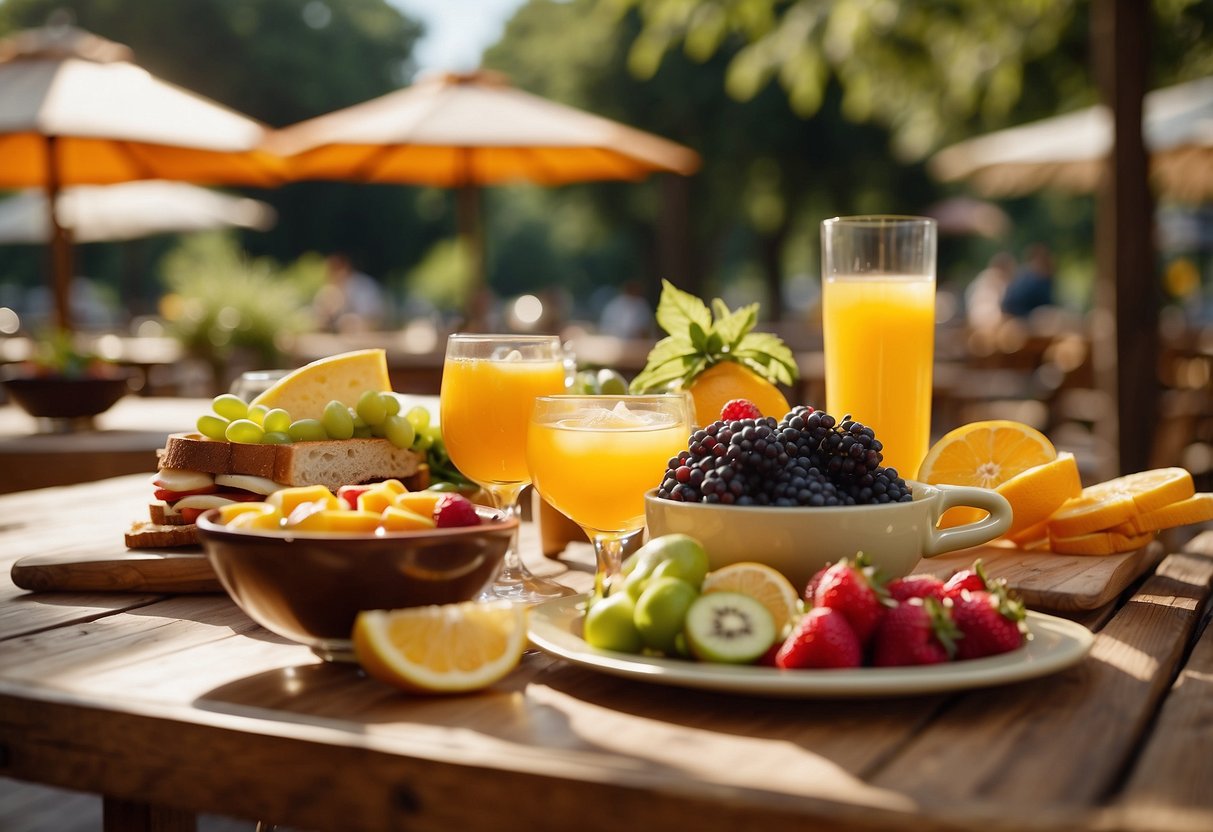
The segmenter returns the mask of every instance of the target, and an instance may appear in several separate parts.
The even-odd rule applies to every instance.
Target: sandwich
[[[172,434],[159,454],[159,470],[152,479],[154,501],[149,504],[149,520],[137,522],[126,532],[125,541],[128,548],[156,548],[195,545],[198,541],[194,520],[206,510],[241,501],[260,501],[275,491],[292,486],[322,485],[335,492],[342,486],[395,478],[414,491],[428,485],[428,472],[419,453],[410,449],[402,449],[383,438],[359,438],[297,442],[283,445],[245,444],[209,439],[197,433]]]
[[[239,501],[259,501],[285,487],[323,485],[335,492],[343,486],[396,478],[413,490],[427,487],[429,474],[424,448],[410,423],[398,413],[399,403],[392,392],[384,350],[367,349],[326,357],[292,371],[248,404],[228,393],[213,400],[214,412],[198,418],[198,432],[172,434],[160,452],[148,520],[136,522],[124,536],[129,548],[154,548],[192,545],[198,542],[194,521],[204,511]]]

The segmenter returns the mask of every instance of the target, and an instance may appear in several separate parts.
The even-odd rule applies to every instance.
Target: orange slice
[[[1048,537],[1047,520],[1035,524],[1012,535],[1005,536],[1018,547],[1028,549],[1031,545],[1042,541],[1047,545]]]
[[[1055,460],[1028,469],[997,486],[995,490],[1008,500],[1014,511],[1012,524],[1007,532],[1008,536],[1033,535],[1027,539],[1038,540],[1048,535],[1046,529],[1040,528],[1056,510],[1072,498],[1079,496],[1082,492],[1081,478],[1074,455],[1063,451]]]
[[[1181,468],[1163,468],[1130,474],[1085,488],[1079,497],[1069,500],[1049,518],[1050,537],[1069,538],[1112,528],[1129,521],[1135,516],[1159,510],[1172,503],[1188,499],[1195,494],[1191,473]]]
[[[917,478],[929,484],[951,484],[994,488],[1030,468],[1050,462],[1057,458],[1057,452],[1046,436],[1028,425],[1008,420],[989,420],[966,424],[946,434],[929,450],[920,467]]]
[[[765,564],[753,562],[737,562],[723,567],[708,574],[702,585],[702,593],[728,591],[746,595],[760,602],[772,615],[777,633],[781,635],[799,613],[798,594],[791,582],[779,571]]]
[[[413,692],[450,693],[481,689],[501,679],[518,665],[527,641],[527,612],[525,607],[505,601],[463,603],[392,610],[364,611],[357,616],[353,636],[355,654],[367,673],[390,684]]]
[[[1139,514],[1112,530],[1127,534],[1139,534],[1167,529],[1185,525],[1213,520],[1213,493],[1198,493],[1186,499],[1177,501],[1156,510]]]
[[[1102,556],[1133,551],[1147,545],[1155,536],[1151,531],[1141,535],[1127,536],[1114,531],[1097,531],[1070,537],[1060,537],[1050,534],[1049,539],[1049,549],[1060,554]]]

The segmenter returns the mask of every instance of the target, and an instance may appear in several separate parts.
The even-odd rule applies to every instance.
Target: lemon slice
[[[453,693],[482,689],[500,680],[518,665],[527,642],[527,612],[525,607],[505,601],[470,602],[393,610],[364,611],[357,616],[353,634],[354,650],[360,664],[371,676],[409,691],[433,693]]]
[[[758,601],[772,614],[777,634],[781,635],[799,613],[799,596],[794,586],[781,572],[765,564],[753,562],[737,562],[709,573],[705,578],[701,590],[703,594],[725,591],[746,595]]]
[[[1109,529],[1129,521],[1136,516],[1159,510],[1170,504],[1190,498],[1195,492],[1193,481],[1189,472],[1181,468],[1163,468],[1130,474],[1084,488],[1080,497],[1069,500],[1049,518],[1050,537],[1069,538]]]

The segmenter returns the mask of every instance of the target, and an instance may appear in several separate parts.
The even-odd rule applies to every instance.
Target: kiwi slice
[[[684,633],[691,652],[698,659],[711,662],[742,664],[753,662],[763,655],[776,640],[776,629],[770,612],[757,600],[749,596],[733,592],[715,592],[702,595],[692,603],[687,612]]]

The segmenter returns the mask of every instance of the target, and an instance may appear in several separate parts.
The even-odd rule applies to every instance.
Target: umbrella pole
[[[470,331],[482,331],[487,322],[486,317],[486,309],[482,306],[480,295],[487,285],[483,226],[481,221],[480,190],[476,185],[467,184],[459,187],[457,191],[457,215],[458,233],[467,250],[470,261],[470,283],[466,311]]]
[[[60,224],[57,211],[57,204],[60,188],[58,137],[49,136],[46,145],[47,160],[46,183],[46,198],[50,235],[50,265],[56,324],[60,330],[71,331],[70,289],[72,268],[72,255],[70,243],[66,230]]]

